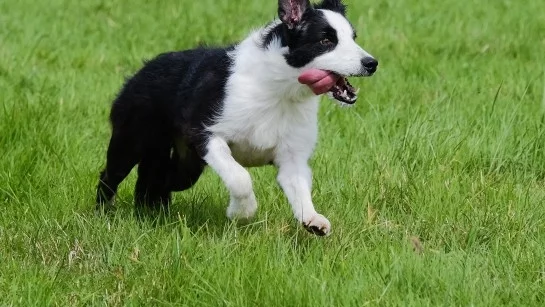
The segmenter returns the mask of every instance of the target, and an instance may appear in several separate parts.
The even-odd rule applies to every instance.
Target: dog
[[[220,48],[204,47],[183,51],[163,53],[145,63],[141,69],[126,81],[112,104],[110,116],[112,132],[107,151],[106,166],[101,172],[97,190],[97,208],[104,208],[112,201],[119,185],[138,163],[138,176],[135,188],[135,203],[137,208],[166,208],[171,200],[171,192],[186,190],[194,185],[207,165],[222,179],[231,196],[226,213],[229,220],[248,221],[255,216],[257,205],[248,168],[273,164],[278,170],[277,181],[285,194],[295,217],[308,231],[317,235],[327,235],[332,231],[328,219],[316,211],[311,198],[311,170],[308,163],[317,141],[318,103],[322,94],[327,94],[339,103],[348,105],[356,102],[356,91],[345,78],[371,76],[377,69],[378,61],[355,42],[356,32],[346,17],[346,6],[339,0],[323,0],[315,5],[306,0],[278,0],[278,18],[252,33],[239,43]]]

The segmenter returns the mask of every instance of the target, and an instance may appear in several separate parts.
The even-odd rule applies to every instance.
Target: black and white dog
[[[206,165],[210,166],[221,178],[231,195],[226,215],[231,219],[240,220],[251,219],[257,211],[257,205],[250,176],[245,167],[273,164],[278,168],[277,180],[286,195],[295,216],[310,232],[320,235],[328,235],[331,229],[330,222],[315,210],[311,196],[311,170],[308,163],[317,140],[317,117],[319,94],[327,93],[340,103],[351,104],[356,100],[356,91],[345,78],[349,76],[369,76],[374,73],[378,64],[374,58],[355,43],[356,32],[345,16],[345,7],[340,0],[326,0],[313,5],[307,0],[278,0],[279,19],[252,33],[240,43],[224,48],[203,48],[162,54],[150,61],[126,82],[113,104],[110,117],[113,128],[108,150],[106,167],[101,173],[97,191],[97,203],[99,207],[111,201],[119,185],[135,165],[139,163],[135,194],[135,204],[154,208],[169,205],[171,191],[183,191],[196,183]]]

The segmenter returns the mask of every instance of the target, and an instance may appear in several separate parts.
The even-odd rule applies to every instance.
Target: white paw
[[[314,212],[314,214],[304,218],[303,219],[302,223],[306,230],[316,235],[325,236],[329,235],[331,231],[331,227],[330,223],[327,218],[320,214]]]
[[[253,219],[256,213],[257,209],[257,203],[253,192],[249,197],[241,198],[235,198],[231,197],[230,203],[227,209],[227,217],[231,220],[235,220],[242,223],[246,223]]]

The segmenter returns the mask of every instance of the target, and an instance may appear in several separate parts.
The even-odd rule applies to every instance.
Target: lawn
[[[242,39],[247,32],[275,18],[276,1],[131,1],[3,0],[0,6],[0,305],[72,305],[301,306],[454,306],[544,306],[545,300],[545,11],[542,0],[349,1],[349,17],[358,31],[358,42],[381,61],[375,77],[351,82],[361,88],[359,100],[354,108],[341,108],[324,97],[320,107],[319,143],[312,161],[315,205],[332,223],[332,234],[326,238],[312,236],[294,221],[288,203],[276,184],[274,168],[250,169],[260,209],[254,224],[235,226],[224,217],[229,195],[217,176],[208,169],[193,189],[175,194],[171,212],[156,219],[136,219],[132,203],[135,172],[121,185],[116,212],[103,216],[94,213],[94,194],[99,172],[104,165],[110,130],[108,119],[110,103],[126,76],[136,71],[144,60],[164,51],[190,48],[200,43],[225,44]]]

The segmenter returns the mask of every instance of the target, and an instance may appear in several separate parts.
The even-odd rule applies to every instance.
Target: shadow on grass
[[[131,201],[118,200],[115,205],[95,210],[98,215],[103,216],[112,220],[135,219],[140,225],[151,225],[154,227],[178,227],[181,225],[188,228],[192,234],[203,233],[217,237],[223,237],[227,234],[232,233],[232,229],[236,228],[238,233],[247,234],[258,232],[262,229],[262,221],[256,220],[248,224],[238,224],[229,220],[226,216],[224,207],[220,204],[206,199],[200,200],[182,198],[172,203],[166,208],[152,208],[140,206],[136,206]]]

